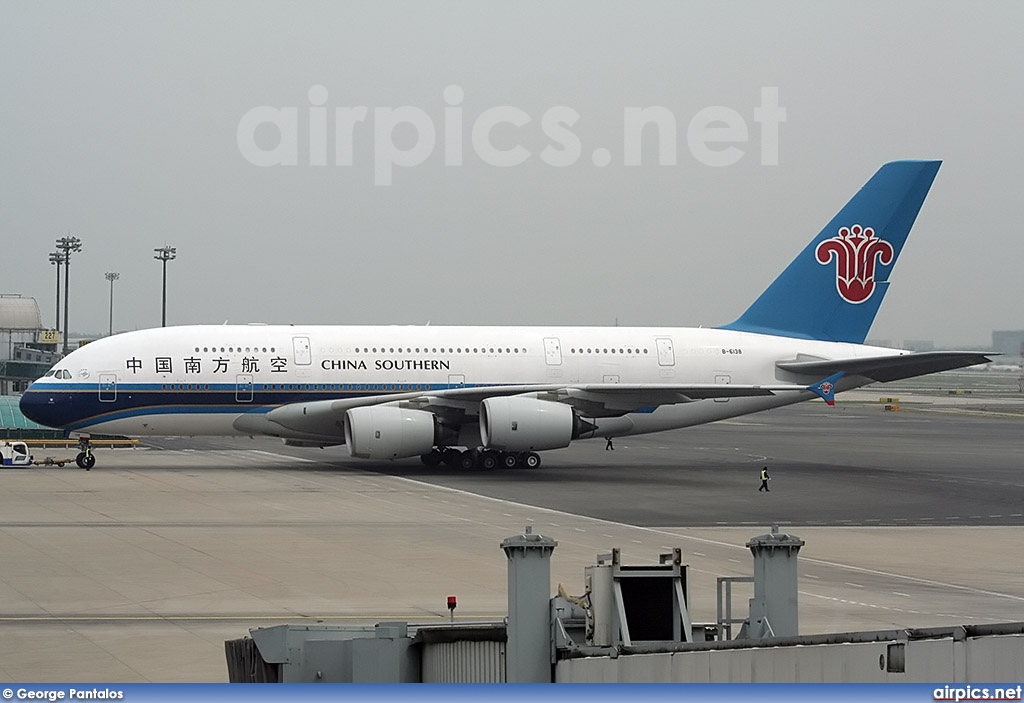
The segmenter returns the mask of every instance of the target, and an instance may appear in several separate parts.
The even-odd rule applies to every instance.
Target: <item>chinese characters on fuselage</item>
[[[233,366],[236,373],[257,373],[261,371],[260,360],[253,356],[247,356],[240,359],[230,359],[221,357],[206,360],[206,364],[212,364],[212,373],[229,373]],[[205,361],[196,357],[188,357],[180,360],[185,374],[201,374]],[[173,373],[176,363],[171,357],[154,357],[153,368],[156,373]],[[270,371],[276,373],[286,373],[288,361],[285,357],[271,357],[269,361]],[[126,360],[126,370],[134,374],[146,371],[145,362],[136,356]]]
[[[220,373],[227,374],[232,371],[245,374],[262,372],[261,360],[254,356],[246,356],[239,359],[220,357],[205,359],[191,356],[178,360],[168,357],[154,357],[152,369],[157,373],[164,374],[174,373],[175,368],[183,368],[185,374],[199,374],[203,372],[204,367],[216,374]],[[320,362],[320,368],[326,371],[429,371],[451,370],[451,361],[446,359],[403,359],[387,358],[367,361],[362,359],[325,359]],[[288,369],[288,358],[275,356],[267,360],[271,373],[286,373]],[[134,374],[147,371],[145,361],[135,357],[126,360],[126,370]]]

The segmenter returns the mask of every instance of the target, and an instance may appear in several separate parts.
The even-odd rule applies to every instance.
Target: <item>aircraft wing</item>
[[[806,384],[843,375],[858,376],[878,382],[886,382],[990,362],[992,353],[941,351],[897,354],[866,358],[824,359],[804,357],[776,362],[777,369],[796,375],[797,383],[770,385],[713,384],[580,384],[573,383],[469,386],[446,389],[386,394],[363,397],[293,403],[266,412],[243,415],[235,423],[236,429],[254,434],[281,436],[303,441],[340,443],[344,441],[344,417],[348,410],[360,407],[389,404],[432,412],[455,425],[474,421],[482,401],[490,397],[524,395],[570,405],[587,417],[613,417],[635,412],[652,412],[659,406],[703,400],[766,396],[781,393],[814,390]]]
[[[776,368],[810,378],[820,378],[840,372],[865,377],[877,382],[887,382],[991,362],[993,353],[950,351],[936,351],[898,354],[880,357],[824,360],[820,359],[802,359],[776,362]]]
[[[458,425],[476,417],[479,403],[490,397],[528,395],[544,400],[569,404],[590,417],[617,416],[632,412],[650,412],[661,405],[691,402],[704,399],[767,396],[779,392],[807,391],[806,385],[676,384],[560,384],[500,385],[462,387],[447,389],[376,395],[366,397],[291,403],[266,412],[242,415],[235,423],[236,429],[254,434],[289,437],[310,442],[340,442],[344,436],[344,416],[349,409],[367,406],[389,404],[432,412]]]
[[[455,389],[441,392],[433,405],[446,401],[479,403],[487,398],[502,395],[528,395],[543,400],[571,405],[584,415],[591,417],[618,416],[633,412],[651,412],[659,406],[692,402],[705,399],[722,399],[773,395],[777,392],[806,390],[805,386],[797,385],[684,384],[550,384],[543,386],[500,387]]]
[[[499,386],[462,388],[433,392],[428,395],[446,398],[481,401],[489,397],[530,394],[548,394],[597,393],[612,396],[641,396],[647,399],[649,405],[689,402],[702,399],[771,395],[776,390],[802,390],[803,387],[786,385],[692,384],[620,384],[616,383],[586,384],[563,383],[526,386]]]

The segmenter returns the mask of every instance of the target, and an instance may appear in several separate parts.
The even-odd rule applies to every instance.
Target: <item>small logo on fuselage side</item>
[[[895,255],[894,248],[890,243],[875,236],[874,228],[857,225],[850,227],[843,227],[839,229],[838,235],[819,243],[815,249],[815,255],[819,264],[826,265],[835,257],[836,263],[836,288],[843,300],[852,304],[860,304],[869,299],[875,290],[875,263],[887,266],[893,262]]]

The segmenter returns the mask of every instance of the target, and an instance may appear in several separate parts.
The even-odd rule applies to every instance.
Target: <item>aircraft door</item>
[[[116,374],[112,373],[100,373],[99,378],[98,393],[100,402],[114,402],[116,399]]]
[[[293,348],[295,364],[300,366],[305,365],[309,365],[312,363],[311,354],[311,346],[309,337],[293,337]]]
[[[675,363],[674,356],[673,342],[671,338],[656,338],[656,343],[658,355],[658,361],[660,366],[674,366]]]
[[[562,358],[559,338],[544,338],[545,355],[546,363],[553,366],[561,365],[562,361]]]
[[[715,374],[715,384],[731,384],[731,375],[727,374]],[[715,402],[728,402],[729,398],[715,398]]]
[[[236,374],[236,402],[247,403],[253,401],[253,374]]]

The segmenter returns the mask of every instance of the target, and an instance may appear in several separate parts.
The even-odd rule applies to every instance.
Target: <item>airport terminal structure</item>
[[[658,564],[624,565],[618,548],[598,557],[596,564],[585,568],[585,593],[573,598],[559,585],[559,594],[549,599],[550,563],[558,541],[535,533],[529,525],[521,534],[508,537],[500,543],[508,561],[508,616],[500,621],[416,626],[405,622],[385,621],[370,627],[287,625],[253,629],[249,637],[225,642],[230,681],[248,683],[384,682],[393,683],[725,683],[764,682],[1015,682],[1024,663],[1024,622],[809,635],[798,635],[798,552],[805,542],[777,529],[751,539],[746,545],[753,557],[753,577],[719,577],[715,623],[695,623],[689,613],[690,592],[688,570],[679,548],[660,556]],[[753,583],[746,617],[733,615],[733,585]],[[449,609],[456,609],[455,598],[448,598]]]

